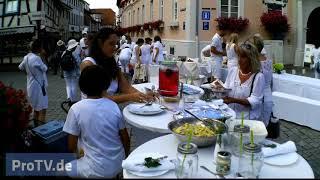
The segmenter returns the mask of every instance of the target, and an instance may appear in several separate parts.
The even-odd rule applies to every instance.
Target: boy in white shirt
[[[121,112],[116,103],[102,96],[105,91],[109,86],[112,78],[99,66],[91,66],[84,69],[81,74],[79,81],[80,90],[87,95],[87,99],[84,99],[75,104],[70,108],[63,130],[64,131],[69,134],[68,143],[68,147],[71,152],[76,152],[79,148],[83,149],[84,156],[79,159],[69,162],[71,163],[72,171],[68,175],[72,177],[93,178],[111,178],[116,177],[118,173],[120,173],[122,169],[121,164],[127,154],[128,156],[130,144],[128,135]]]

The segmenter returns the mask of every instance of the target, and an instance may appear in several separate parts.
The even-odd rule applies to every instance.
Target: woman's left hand
[[[234,103],[234,98],[226,96],[226,97],[223,98],[223,102],[227,104]]]

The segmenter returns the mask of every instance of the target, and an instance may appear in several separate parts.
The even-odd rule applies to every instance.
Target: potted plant
[[[143,30],[148,30],[148,32],[151,28],[150,27],[150,22],[146,23],[143,25]]]
[[[240,18],[230,17],[220,17],[215,19],[216,22],[217,20],[219,27],[224,27],[224,29],[229,30],[229,31],[239,33],[243,31],[247,28],[249,24],[249,20],[246,18],[238,17]]]
[[[283,16],[281,11],[269,11],[271,12],[263,13],[263,14],[260,19],[263,26],[264,26],[265,30],[269,32],[275,40],[283,40],[285,36],[286,33],[289,32],[290,28],[290,25],[288,24],[288,20],[287,16],[284,15]]]
[[[30,105],[27,100],[25,93],[21,90],[17,90],[9,86],[5,86],[0,80],[0,118],[1,116],[0,125],[0,130],[6,135],[0,138],[1,144],[1,153],[8,152],[16,152],[21,150],[19,146],[23,144],[21,136],[23,132],[27,129],[29,122],[32,109]]]

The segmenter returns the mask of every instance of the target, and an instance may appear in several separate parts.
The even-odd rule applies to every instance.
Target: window
[[[164,4],[163,0],[160,0],[160,4],[159,2],[160,5],[159,16],[161,20],[163,20],[164,12]]]
[[[150,21],[153,21],[153,0],[150,0]]]
[[[221,0],[221,17],[239,17],[239,0]]]
[[[140,8],[138,8],[137,13],[137,24],[140,24]]]
[[[128,26],[131,26],[132,24],[130,18],[131,17],[131,13],[129,11],[128,22],[129,22]]]
[[[175,48],[174,47],[170,47],[170,54],[173,55],[175,54]]]
[[[132,20],[132,25],[135,25],[135,20],[134,22],[135,18],[135,11],[133,11]]]
[[[142,9],[142,24],[144,24],[145,20],[145,6],[143,4]]]
[[[6,13],[14,13],[18,11],[18,0],[7,0],[6,11]]]
[[[173,21],[177,21],[178,17],[178,4],[177,0],[172,0],[173,4],[172,5],[173,13],[172,11],[173,18],[172,16]]]

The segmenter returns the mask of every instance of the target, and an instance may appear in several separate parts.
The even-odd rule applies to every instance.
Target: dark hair
[[[106,70],[108,74],[112,79],[116,79],[118,75],[119,71],[116,61],[114,57],[110,58],[106,57],[103,52],[101,48],[101,44],[111,37],[110,36],[114,34],[116,35],[117,33],[111,28],[103,28],[98,31],[98,32],[94,37],[92,41],[91,46],[89,51],[90,57],[91,57],[96,61],[97,65],[101,66]]]
[[[320,43],[319,42],[315,42],[314,44],[316,49],[318,49],[320,47]]]
[[[79,80],[79,86],[81,91],[88,96],[101,96],[104,90],[105,92],[109,86],[111,82],[111,78],[105,70],[105,69],[99,66],[95,65],[91,66],[89,66],[83,69],[83,71],[81,73]]]
[[[136,43],[137,44],[143,44],[144,42],[145,41],[141,38],[139,38]]]
[[[41,49],[41,43],[39,39],[36,39],[32,41],[30,47],[31,52],[36,53],[38,53]]]
[[[154,42],[160,41],[160,43],[162,43],[161,40],[160,36],[155,36],[154,38]]]
[[[152,42],[152,39],[148,37],[146,38],[145,39],[146,44],[147,43]]]

